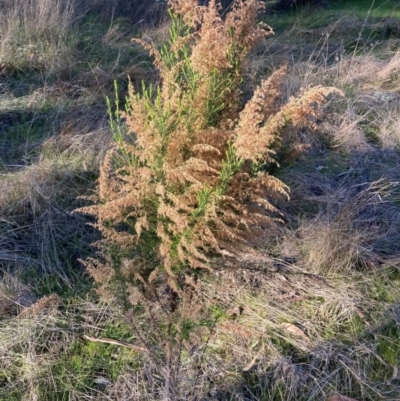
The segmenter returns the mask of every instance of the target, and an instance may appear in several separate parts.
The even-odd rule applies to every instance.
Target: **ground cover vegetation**
[[[192,1],[174,1],[168,17],[165,4],[153,2],[39,0],[0,3],[0,309],[0,400],[383,400],[397,400],[400,392],[399,225],[399,79],[400,15],[396,1],[321,2],[283,7],[248,1],[221,10],[214,1],[195,9]]]

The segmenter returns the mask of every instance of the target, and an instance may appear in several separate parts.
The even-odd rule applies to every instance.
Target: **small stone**
[[[110,384],[111,382],[107,379],[105,377],[99,376],[94,379],[94,383],[97,384],[106,386]]]

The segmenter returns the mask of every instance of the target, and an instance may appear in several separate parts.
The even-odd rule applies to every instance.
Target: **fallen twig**
[[[111,339],[101,338],[97,338],[86,335],[82,336],[87,340],[90,341],[116,345],[120,346],[125,347],[139,351],[145,352],[149,351],[146,348],[139,346]]]

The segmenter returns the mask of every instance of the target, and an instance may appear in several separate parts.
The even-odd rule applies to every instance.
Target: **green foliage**
[[[131,350],[124,348],[118,348],[114,345],[100,343],[87,341],[77,340],[71,344],[55,362],[51,369],[52,374],[54,378],[53,387],[47,384],[39,389],[42,400],[51,401],[62,401],[71,399],[76,394],[89,392],[104,389],[103,385],[94,383],[97,376],[103,377],[111,382],[115,381],[128,364],[132,364],[133,354]],[[120,327],[110,326],[105,328],[102,334],[107,338],[116,338],[119,340],[130,337],[127,333],[126,329]]]

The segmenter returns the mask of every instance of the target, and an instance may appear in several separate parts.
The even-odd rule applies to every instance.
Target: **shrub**
[[[148,49],[160,74],[160,84],[156,86],[144,84],[138,93],[130,86],[125,113],[117,112],[111,123],[116,141],[105,157],[99,180],[99,203],[83,210],[96,216],[98,227],[104,237],[101,247],[105,258],[87,262],[88,270],[105,290],[111,283],[119,283],[118,292],[133,303],[133,289],[138,285],[147,290],[166,285],[170,293],[180,296],[186,287],[194,286],[200,272],[212,270],[213,263],[220,257],[236,259],[254,251],[270,233],[273,226],[281,218],[277,205],[288,197],[288,187],[280,180],[268,173],[267,166],[275,162],[275,154],[283,144],[288,145],[299,126],[314,126],[320,106],[328,95],[337,91],[333,88],[315,87],[304,91],[299,97],[283,102],[282,83],[285,77],[285,68],[280,68],[263,81],[246,104],[241,107],[241,87],[243,82],[245,58],[256,43],[274,33],[270,27],[255,21],[263,3],[256,0],[236,1],[223,19],[220,14],[220,6],[213,0],[206,6],[196,6],[195,0],[172,0],[169,12],[172,20],[169,41],[158,50],[153,44],[136,39],[132,41]],[[121,125],[125,119],[126,129]]]

